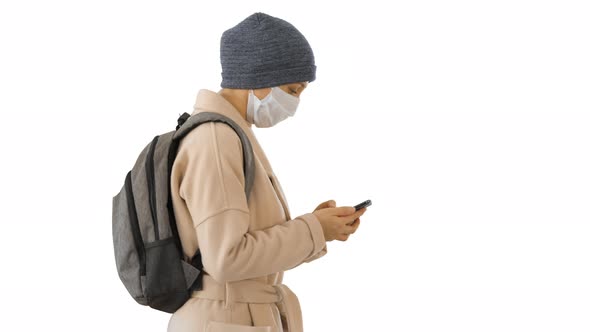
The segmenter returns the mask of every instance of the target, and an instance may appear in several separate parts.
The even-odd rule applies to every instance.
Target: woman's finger
[[[360,218],[357,218],[353,223],[351,226],[355,227],[355,231],[357,230],[360,225]]]
[[[335,201],[333,200],[328,200],[318,205],[314,211],[320,210],[321,209],[335,207]]]
[[[340,207],[337,207],[331,208],[333,211],[333,215],[340,216],[344,216],[350,218],[355,212],[355,211],[354,207],[350,206],[344,206]]]
[[[356,219],[352,222],[347,224],[347,225],[355,227],[359,220],[359,218],[358,218]]]
[[[352,214],[345,216],[340,217],[344,219],[346,224],[349,224],[353,222],[361,216],[365,212],[367,208],[366,207],[357,211]]]
[[[360,218],[358,218],[351,223],[352,224],[348,224],[345,226],[351,227],[346,230],[345,229],[345,233],[351,235],[349,234],[354,234],[358,228],[360,224]]]
[[[343,234],[348,235],[352,234],[356,231],[357,227],[350,225],[345,225],[345,227],[342,232]]]

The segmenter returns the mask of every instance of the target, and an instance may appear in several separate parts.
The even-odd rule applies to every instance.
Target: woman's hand
[[[320,204],[313,213],[318,219],[322,227],[326,241],[338,240],[341,241],[346,241],[350,235],[354,233],[358,228],[360,224],[360,216],[366,211],[366,207],[355,212],[354,207],[347,206],[343,207],[331,207],[335,206],[335,202],[332,200]]]

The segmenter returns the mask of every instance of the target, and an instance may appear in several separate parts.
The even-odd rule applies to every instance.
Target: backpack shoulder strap
[[[252,147],[250,141],[242,128],[231,119],[219,113],[211,112],[201,112],[191,116],[186,112],[179,117],[177,129],[172,138],[173,142],[177,145],[180,140],[186,136],[189,132],[201,124],[209,122],[221,122],[230,126],[237,134],[241,141],[242,148],[244,159],[244,163],[243,167],[245,178],[245,191],[247,199],[249,198],[252,187],[255,174],[255,167]]]

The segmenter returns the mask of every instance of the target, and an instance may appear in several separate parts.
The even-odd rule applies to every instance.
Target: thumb
[[[347,216],[352,214],[355,213],[355,208],[350,206],[344,206],[340,207],[337,207],[332,209],[334,214],[338,216]]]
[[[322,202],[322,203],[318,205],[314,211],[315,211],[326,208],[335,207],[335,202],[333,200],[329,200],[329,201]]]

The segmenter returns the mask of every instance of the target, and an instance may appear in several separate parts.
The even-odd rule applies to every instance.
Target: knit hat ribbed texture
[[[235,26],[223,32],[220,44],[220,56],[222,71],[221,88],[252,89],[272,87],[289,83],[314,81],[316,69],[313,52],[307,40],[293,25],[281,19],[257,11]]]

